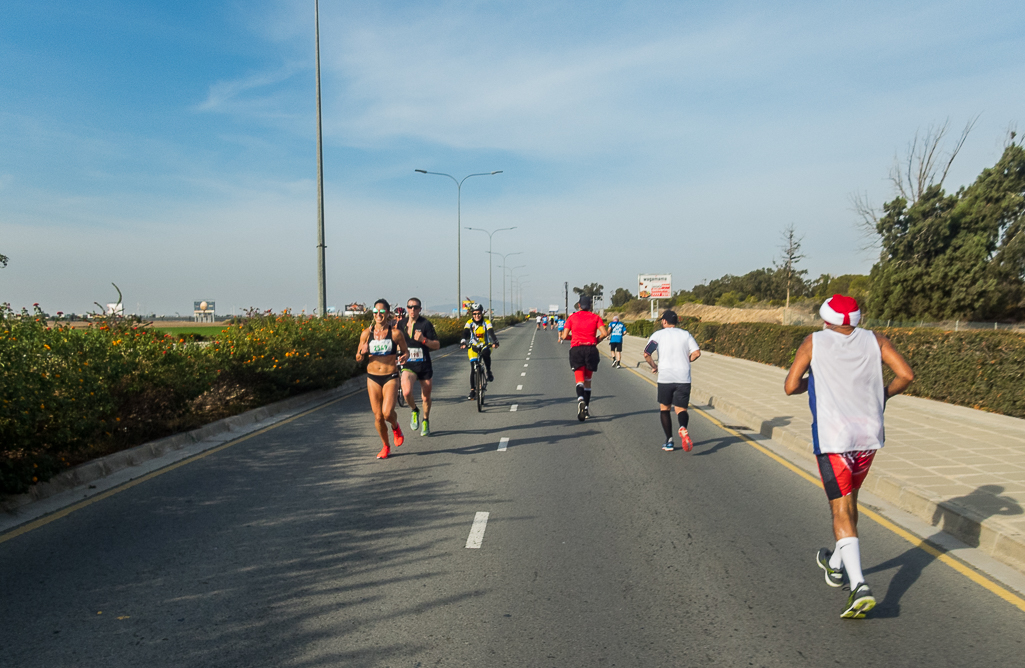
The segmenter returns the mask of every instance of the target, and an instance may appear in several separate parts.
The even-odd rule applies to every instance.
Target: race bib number
[[[380,340],[372,339],[369,342],[369,354],[372,355],[378,356],[391,354],[393,341],[389,338]]]
[[[423,349],[419,347],[409,347],[408,362],[424,362],[424,356]]]

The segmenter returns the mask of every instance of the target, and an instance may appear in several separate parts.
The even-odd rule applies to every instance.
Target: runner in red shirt
[[[592,373],[597,370],[600,358],[596,345],[609,334],[601,317],[592,312],[592,297],[581,295],[579,302],[580,310],[570,315],[565,324],[564,330],[559,333],[560,341],[568,339],[572,341],[569,354],[570,364],[575,376],[577,400],[577,419],[582,421],[589,416],[589,405],[591,394]]]

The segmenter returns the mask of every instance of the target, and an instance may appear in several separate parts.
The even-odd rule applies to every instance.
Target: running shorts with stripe
[[[833,500],[841,498],[850,494],[861,487],[868,473],[877,450],[867,450],[843,453],[831,453],[817,455],[817,460],[823,485],[828,499]]]

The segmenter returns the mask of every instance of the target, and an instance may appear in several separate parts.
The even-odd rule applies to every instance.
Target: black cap
[[[580,308],[584,310],[588,310],[592,308],[593,304],[592,297],[585,295],[580,295],[579,302]]]
[[[674,325],[678,324],[678,316],[674,311],[670,310],[666,310],[661,314],[660,320],[663,320],[669,324]]]

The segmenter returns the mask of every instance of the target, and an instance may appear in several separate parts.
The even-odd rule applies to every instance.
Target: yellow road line
[[[983,575],[942,548],[931,543],[925,539],[918,537],[862,505],[858,504],[859,513],[863,514],[882,526],[979,585],[1021,610],[1025,612],[1025,599]],[[742,440],[752,447],[818,487],[823,488],[820,479],[769,450],[750,437],[726,426],[720,421],[701,409],[691,405],[690,408],[707,419],[719,428]],[[653,386],[658,386],[656,382],[635,368],[626,367],[631,371]]]
[[[0,536],[0,544],[71,514],[101,500],[105,499],[149,480],[196,461],[301,418],[358,394],[364,390],[356,390],[284,420],[205,451],[130,481],[111,489],[16,528]]]

